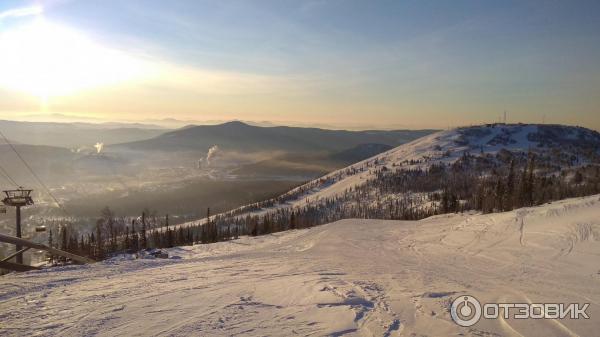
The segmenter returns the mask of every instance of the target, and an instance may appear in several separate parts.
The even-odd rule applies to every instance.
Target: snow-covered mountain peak
[[[464,127],[438,132],[397,147],[386,152],[351,166],[356,169],[364,164],[378,166],[385,165],[398,167],[417,166],[423,167],[435,162],[452,163],[466,154],[491,156],[502,152],[506,152],[526,154],[530,152],[542,156],[558,155],[558,151],[565,158],[572,158],[580,164],[589,162],[600,154],[600,133],[595,131],[580,127],[556,125],[522,124],[489,124],[476,126]]]

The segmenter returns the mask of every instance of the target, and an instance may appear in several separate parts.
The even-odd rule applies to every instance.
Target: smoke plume
[[[209,149],[206,157],[206,161],[207,165],[211,165],[211,161],[219,150],[219,148],[216,144]]]
[[[98,142],[94,145],[94,149],[95,147],[98,155],[102,150],[103,150],[104,144],[100,142]]]

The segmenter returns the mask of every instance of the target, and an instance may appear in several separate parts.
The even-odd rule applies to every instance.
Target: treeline
[[[349,189],[333,198],[325,198],[306,206],[294,208],[278,208],[255,215],[238,216],[226,215],[214,218],[218,226],[233,226],[250,235],[260,235],[295,228],[306,228],[347,218],[364,218],[402,220],[416,220],[439,214],[477,210],[485,213],[507,211],[522,207],[544,204],[551,201],[600,193],[600,168],[597,164],[558,170],[545,160],[539,160],[532,152],[508,156],[502,152],[494,156],[475,156],[465,153],[463,157],[451,164],[437,163],[425,168],[400,169],[396,170],[384,166],[374,171],[373,177],[362,184]]]
[[[160,221],[154,216],[149,218],[144,211],[138,219],[132,219],[129,224],[124,218],[118,217],[106,206],[101,212],[101,217],[97,220],[95,230],[85,235],[79,234],[68,224],[53,227],[49,230],[48,241],[49,246],[98,260],[106,258],[118,253],[134,253],[144,249],[159,248],[168,248],[196,243],[212,243],[236,238],[240,235],[239,228],[218,228],[210,215],[210,209],[207,210],[207,220],[202,224],[190,226],[170,226],[168,214],[164,216],[164,221]],[[62,262],[59,257],[49,256],[53,262]]]
[[[358,173],[344,170],[301,187],[279,198],[252,205],[243,211],[259,211],[243,214],[240,210],[211,217],[209,208],[206,218],[195,225],[171,227],[167,214],[162,221],[155,216],[149,217],[144,213],[129,223],[122,218],[118,218],[108,207],[103,210],[94,231],[86,235],[69,232],[69,226],[59,227],[56,239],[50,231],[49,244],[59,248],[96,259],[102,259],[119,252],[133,252],[150,248],[163,248],[200,243],[210,243],[234,239],[241,235],[258,236],[298,228],[306,228],[347,218],[362,218],[404,220],[416,220],[439,214],[477,210],[486,213],[512,210],[521,207],[538,205],[551,201],[600,193],[600,165],[590,165],[557,170],[549,161],[539,160],[533,153],[509,154],[500,152],[496,155],[474,156],[467,153],[451,164],[436,163],[424,168],[417,165],[412,168],[381,167],[365,165],[374,174],[364,183],[353,187],[334,197],[321,199],[301,207],[277,207],[287,201],[298,200],[310,189],[333,183],[345,176]]]

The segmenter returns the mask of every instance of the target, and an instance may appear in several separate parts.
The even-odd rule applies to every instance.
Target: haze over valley
[[[122,216],[136,216],[145,209],[159,215],[171,214],[173,223],[204,217],[208,206],[215,212],[221,212],[246,204],[274,197],[297,185],[331,171],[433,132],[433,130],[365,131],[350,131],[284,127],[258,127],[239,122],[230,122],[218,125],[188,126],[173,130],[150,125],[111,123],[106,124],[27,122],[0,121],[1,129],[11,144],[0,144],[3,167],[19,185],[33,187],[36,207],[32,214],[45,214],[48,218],[65,216],[45,190],[34,178],[14,151],[12,145],[64,206],[70,217],[89,220],[98,216],[101,209],[108,206]],[[45,220],[33,218],[27,225],[29,230]],[[9,234],[12,230],[12,223],[7,219],[1,223]],[[5,178],[5,183],[13,184]]]

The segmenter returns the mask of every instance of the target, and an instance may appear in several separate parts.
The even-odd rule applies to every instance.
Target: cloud
[[[22,17],[27,16],[38,15],[43,13],[43,7],[41,6],[30,6],[28,7],[16,8],[7,10],[2,12],[0,12],[0,20],[13,17]]]

